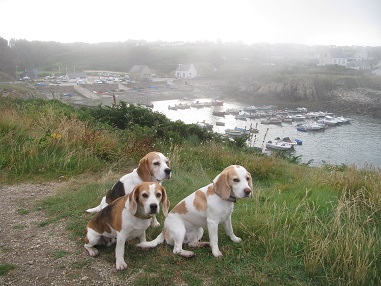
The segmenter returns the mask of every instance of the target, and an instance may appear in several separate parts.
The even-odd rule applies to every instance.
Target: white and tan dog
[[[93,246],[105,244],[109,245],[108,242],[113,242],[116,238],[116,246],[115,253],[117,270],[123,270],[127,268],[124,258],[125,241],[135,238],[139,238],[140,242],[146,242],[145,230],[149,227],[152,216],[158,214],[160,210],[159,202],[162,202],[162,208],[164,216],[168,215],[169,201],[164,188],[158,183],[144,182],[137,185],[130,194],[119,198],[104,208],[91,219],[86,228],[87,232],[85,239],[85,247],[91,256],[96,256],[100,252]]]
[[[140,161],[138,167],[133,170],[132,172],[127,174],[120,178],[118,182],[114,184],[112,188],[108,191],[105,197],[103,197],[101,203],[96,207],[85,210],[90,213],[97,212],[99,211],[112,202],[116,199],[130,193],[136,185],[142,182],[157,182],[161,183],[164,179],[170,179],[172,175],[172,172],[170,168],[170,163],[167,157],[159,152],[150,152],[143,157]]]
[[[237,198],[246,198],[251,197],[253,188],[251,175],[244,167],[237,165],[233,165],[226,168],[214,179],[212,183],[202,188],[191,194],[176,205],[169,213],[164,222],[164,226],[163,230],[155,240],[148,242],[143,242],[136,245],[139,247],[147,248],[154,247],[165,240],[169,245],[174,245],[173,253],[186,257],[190,257],[194,256],[194,252],[182,249],[183,243],[187,243],[191,247],[197,247],[210,245],[213,254],[216,258],[222,256],[218,246],[218,224],[223,223],[225,231],[232,241],[237,243],[241,242],[241,238],[237,237],[233,231],[231,217],[234,207]],[[203,226],[208,228],[210,242],[200,242],[204,231]]]

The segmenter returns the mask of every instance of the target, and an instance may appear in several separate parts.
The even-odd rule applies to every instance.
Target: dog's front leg
[[[238,237],[234,234],[232,225],[231,214],[230,214],[226,220],[223,223],[225,231],[230,238],[233,242],[239,243],[243,240],[242,239]]]
[[[115,252],[116,260],[116,269],[118,270],[122,270],[127,269],[127,264],[125,263],[124,256],[125,246],[126,238],[124,235],[118,234],[117,237]]]
[[[142,242],[146,242],[146,234],[144,230],[141,235],[139,237],[139,242],[142,243]]]
[[[156,228],[157,227],[161,226],[160,225],[160,224],[157,219],[156,216],[156,215],[152,217],[151,220],[151,226]]]
[[[207,219],[207,223],[208,229],[209,234],[210,246],[212,250],[212,254],[216,257],[221,257],[222,255],[222,254],[219,249],[218,244],[218,222],[214,221],[210,219]]]

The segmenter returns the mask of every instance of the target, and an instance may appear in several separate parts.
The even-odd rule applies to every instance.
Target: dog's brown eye
[[[250,177],[245,178],[248,180],[246,181],[250,181]]]
[[[156,196],[158,198],[162,197],[161,196],[161,193],[157,193]]]
[[[157,166],[161,165],[160,164],[159,162],[154,162],[153,164]]]
[[[237,178],[233,179],[234,182],[239,182],[241,181]]]
[[[149,197],[148,194],[144,193],[142,195],[143,198],[148,198]]]

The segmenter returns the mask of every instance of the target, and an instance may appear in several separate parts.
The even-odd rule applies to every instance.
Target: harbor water
[[[224,111],[231,108],[242,109],[247,106],[236,102],[228,101],[224,101],[223,106],[215,106],[200,108],[193,108],[173,110],[169,110],[167,106],[173,106],[180,103],[191,103],[198,100],[200,102],[207,102],[211,100],[199,98],[191,101],[181,100],[174,100],[156,101],[152,102],[154,106],[153,110],[164,114],[173,121],[180,120],[186,123],[193,123],[204,122],[213,124],[213,131],[218,133],[225,134],[225,129],[234,129],[235,127],[246,128],[255,127],[260,131],[253,135],[250,145],[261,148],[265,151],[265,143],[278,137],[282,138],[287,137],[302,140],[302,145],[298,145],[294,147],[293,156],[301,156],[301,162],[304,163],[310,162],[310,166],[319,166],[323,164],[342,165],[355,165],[360,168],[372,167],[381,168],[381,119],[369,118],[365,116],[355,115],[357,116],[350,115],[350,124],[341,124],[337,126],[329,127],[322,131],[299,132],[296,128],[296,124],[301,122],[283,122],[279,125],[260,124],[261,118],[241,120],[230,114],[222,117],[213,115],[213,111]],[[217,126],[215,122],[223,122],[226,126]],[[344,114],[335,114],[341,116],[348,117]]]

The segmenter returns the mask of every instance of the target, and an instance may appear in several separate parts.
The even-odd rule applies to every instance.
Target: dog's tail
[[[96,206],[98,207],[91,208],[86,210],[86,212],[91,213],[98,212],[104,208],[106,205],[107,207],[106,198],[107,197],[103,197],[101,202],[100,205]]]
[[[141,242],[135,246],[145,248],[153,248],[160,244],[164,242],[164,235],[162,231],[154,240],[146,242]]]

